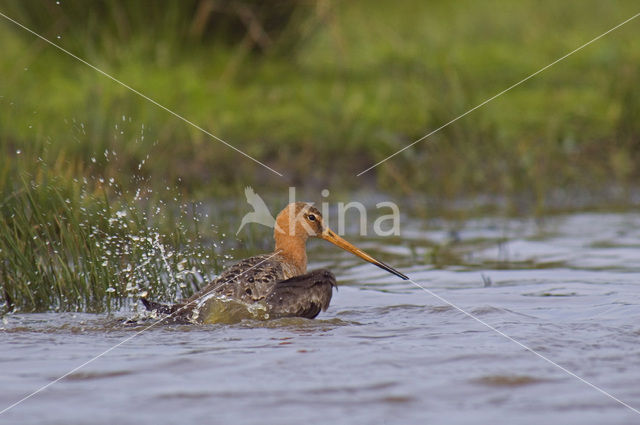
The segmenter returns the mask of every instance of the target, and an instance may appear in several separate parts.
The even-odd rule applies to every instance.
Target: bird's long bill
[[[329,229],[327,227],[320,235],[321,238],[328,241],[345,250],[352,253],[365,260],[407,281],[409,278],[395,269],[376,259],[339,236]]]

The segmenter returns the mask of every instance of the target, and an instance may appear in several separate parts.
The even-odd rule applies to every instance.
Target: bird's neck
[[[279,253],[289,264],[295,268],[299,275],[306,273],[307,264],[306,247],[306,239],[277,232],[275,236],[275,251]]]

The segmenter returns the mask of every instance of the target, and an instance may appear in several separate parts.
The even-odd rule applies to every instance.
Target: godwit
[[[274,234],[275,248],[274,253],[255,256],[243,260],[227,268],[212,282],[191,297],[177,304],[164,305],[141,298],[147,309],[170,315],[173,321],[207,321],[207,317],[202,317],[201,311],[206,311],[206,304],[217,299],[230,299],[251,305],[260,304],[266,311],[269,318],[284,317],[299,317],[314,318],[321,312],[328,308],[332,295],[332,290],[336,283],[335,276],[328,269],[319,269],[307,273],[306,241],[310,237],[319,237],[403,279],[408,277],[382,262],[375,259],[336,234],[324,223],[321,213],[310,204],[299,202],[290,204],[277,215]]]

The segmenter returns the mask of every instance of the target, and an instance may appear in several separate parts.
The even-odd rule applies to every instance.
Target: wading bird
[[[286,317],[299,317],[314,318],[321,312],[328,308],[332,295],[332,290],[336,285],[335,275],[325,268],[307,272],[306,240],[310,237],[318,237],[328,241],[389,272],[406,280],[408,277],[364,252],[334,233],[324,222],[321,213],[310,204],[299,202],[290,204],[278,214],[274,231],[275,249],[273,253],[255,256],[243,260],[227,268],[213,281],[193,296],[177,304],[171,305],[164,305],[142,298],[141,300],[148,310],[154,310],[159,313],[171,315],[171,320],[182,322],[207,321],[207,317],[202,317],[201,311],[207,311],[206,304],[221,299],[228,299],[241,302],[248,305],[259,305],[265,309],[269,318]]]

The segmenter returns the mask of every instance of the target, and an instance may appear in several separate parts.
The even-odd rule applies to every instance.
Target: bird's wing
[[[198,301],[211,293],[237,299],[249,303],[253,303],[264,299],[270,292],[276,283],[285,279],[285,272],[281,263],[273,259],[273,254],[267,255],[260,255],[248,258],[230,266],[223,271],[215,280],[184,302],[197,304]]]
[[[332,291],[336,284],[335,276],[329,270],[323,269],[319,269],[303,275],[296,276],[286,280],[277,283],[266,298],[269,313],[271,317],[304,317],[312,319],[316,317],[321,311],[325,311],[328,307],[332,296]]]
[[[172,305],[164,305],[141,298],[141,300],[148,310],[154,310],[159,313],[171,315],[171,322],[184,323],[193,322],[196,318],[202,302],[206,301],[212,295],[224,295],[250,304],[258,302],[265,303],[272,318],[285,317],[304,317],[312,319],[328,308],[336,282],[335,277],[329,270],[321,269],[287,279],[282,278],[285,274],[281,263],[270,260],[271,256],[263,255],[246,259],[224,270],[220,276],[196,294],[180,303]]]

